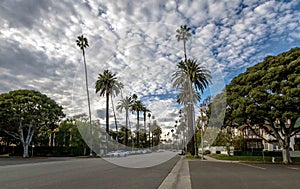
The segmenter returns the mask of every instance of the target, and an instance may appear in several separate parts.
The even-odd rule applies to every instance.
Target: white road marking
[[[266,168],[253,165],[242,163],[236,163],[238,164],[250,167],[259,169],[266,170]]]
[[[293,170],[300,170],[300,168],[292,167],[286,167]]]

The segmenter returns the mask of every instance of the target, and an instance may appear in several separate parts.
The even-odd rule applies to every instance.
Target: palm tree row
[[[177,65],[177,70],[172,76],[173,86],[180,91],[178,98],[178,103],[183,104],[187,107],[188,111],[187,116],[187,121],[189,137],[190,140],[188,144],[187,149],[192,155],[198,155],[197,148],[197,144],[195,141],[194,133],[195,131],[195,118],[194,105],[201,100],[200,92],[203,93],[204,89],[211,83],[211,79],[210,72],[205,68],[200,66],[195,59],[188,59],[186,49],[186,43],[188,39],[191,35],[190,30],[192,29],[185,25],[180,27],[181,28],[176,30],[177,34],[176,37],[178,41],[183,41],[184,53],[184,61],[180,61]]]

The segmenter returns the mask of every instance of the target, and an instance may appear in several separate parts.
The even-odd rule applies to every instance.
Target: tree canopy
[[[297,124],[300,117],[300,48],[294,48],[289,51],[278,55],[279,56],[268,56],[263,61],[248,69],[243,73],[234,78],[226,88],[227,102],[226,123],[230,125],[240,125],[244,124],[260,126],[276,138],[284,149],[288,149],[290,137],[294,135],[300,131],[300,126]]]
[[[31,90],[18,90],[5,93],[0,95],[0,130],[4,131],[7,134],[21,141],[24,147],[24,157],[29,157],[26,153],[25,147],[28,146],[36,130],[43,126],[47,126],[49,127],[58,122],[61,118],[65,116],[62,110],[63,108],[56,103],[56,102],[45,95],[37,91]]]

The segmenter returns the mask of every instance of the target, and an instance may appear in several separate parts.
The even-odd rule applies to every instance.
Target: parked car
[[[106,154],[107,157],[124,157],[128,156],[128,152],[121,150],[117,150],[119,151],[112,151]]]

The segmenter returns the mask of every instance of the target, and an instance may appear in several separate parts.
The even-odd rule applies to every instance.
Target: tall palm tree
[[[93,147],[92,131],[91,114],[90,102],[88,86],[87,70],[86,63],[85,52],[85,48],[89,47],[88,41],[87,38],[82,35],[80,36],[78,36],[76,41],[77,45],[82,51],[83,55],[84,63],[85,74],[86,88],[88,103],[89,118],[90,128],[90,156],[92,156],[92,145]]]
[[[177,96],[177,103],[180,104],[187,105],[190,100],[190,96],[188,83],[186,82],[184,82],[183,85],[178,88],[179,92],[179,94]],[[199,93],[194,88],[192,96],[193,98],[193,103],[195,104],[201,100],[201,97]]]
[[[199,91],[203,93],[204,89],[208,86],[211,81],[211,79],[210,72],[204,68],[199,65],[196,60],[193,60],[189,59],[185,62],[181,61],[177,64],[178,70],[172,75],[173,85],[176,89],[180,88],[184,90],[184,91],[188,91],[187,95],[185,95],[185,93],[178,95],[183,99],[179,99],[179,101],[183,102],[189,107],[188,110],[189,111],[188,115],[189,137],[193,136],[194,126],[194,103],[195,97],[197,98],[194,93],[195,93],[194,90]],[[191,138],[190,144],[189,145],[189,149],[188,149],[192,154],[197,155],[197,145],[194,140],[194,138]]]
[[[151,130],[151,116],[152,116],[150,112],[148,112],[147,117],[149,118],[149,122],[148,125],[149,123],[149,128],[148,133],[149,139],[148,143],[150,149],[151,146],[151,141],[150,136],[151,132],[150,134]]]
[[[159,145],[160,137],[161,133],[162,135],[162,131],[161,127],[160,127],[155,123],[157,122],[154,122],[153,129],[153,131],[152,132],[155,137],[156,141],[155,139],[155,145],[154,143],[155,146]]]
[[[190,32],[191,28],[190,28],[185,25],[181,25],[179,29],[176,30],[177,34],[176,33],[176,37],[179,43],[179,41],[183,41],[184,51],[185,63],[187,60],[186,45],[186,41],[187,41],[190,36],[191,38],[191,34]]]
[[[152,112],[144,106],[142,106],[141,111],[143,111],[144,125],[145,134],[144,132],[145,145],[147,141],[147,135],[146,132],[147,134],[146,130],[147,132],[146,128],[146,124],[147,112]]]
[[[134,102],[132,106],[132,110],[136,112],[137,114],[137,129],[136,127],[137,133],[137,147],[139,147],[140,143],[139,144],[140,140],[139,142],[140,138],[140,134],[139,121],[139,114],[141,110],[142,112],[142,108],[143,106],[140,100],[137,100],[137,97],[134,93],[133,98]]]
[[[126,118],[125,129],[125,145],[128,145],[128,131],[129,111],[131,108],[133,104],[133,100],[132,97],[128,96],[126,96],[126,97],[120,100],[116,108],[118,109],[121,113],[124,108],[125,110],[126,116],[125,120]]]
[[[210,71],[199,65],[195,59],[188,59],[186,63],[182,61],[179,62],[177,66],[178,70],[172,75],[173,85],[174,87],[178,88],[186,84],[187,80],[188,82],[188,79],[198,92],[199,91],[199,89],[202,94],[204,90],[211,82],[211,78]]]
[[[100,96],[106,96],[106,132],[109,133],[109,99],[110,95],[115,96],[117,96],[121,91],[123,87],[123,85],[122,83],[117,81],[117,78],[115,73],[114,75],[111,71],[107,70],[103,70],[105,71],[101,74],[99,74],[98,79],[96,82],[95,89],[96,89],[96,93],[100,92]]]

